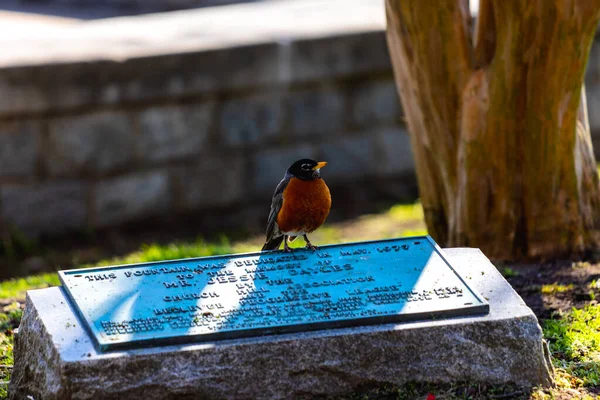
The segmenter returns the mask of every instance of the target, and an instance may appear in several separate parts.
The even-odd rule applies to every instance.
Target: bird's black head
[[[312,180],[320,178],[320,168],[324,167],[328,162],[319,162],[309,159],[301,159],[292,164],[289,168],[287,172],[293,176],[305,180]]]

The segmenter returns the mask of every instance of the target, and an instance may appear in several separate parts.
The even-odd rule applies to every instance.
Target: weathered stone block
[[[9,115],[21,112],[34,111],[40,111],[49,108],[49,102],[45,99],[41,89],[32,82],[29,81],[29,77],[34,75],[34,68],[23,67],[23,68],[0,69],[0,93],[4,93],[0,98],[0,114]]]
[[[29,177],[34,175],[37,167],[40,142],[41,127],[39,122],[35,121],[5,121],[0,123],[0,177]]]
[[[552,383],[550,362],[542,337],[542,331],[534,314],[484,255],[478,249],[447,249],[446,253],[456,269],[470,285],[488,299],[491,311],[486,315],[325,330],[228,340],[99,353],[59,287],[28,291],[25,310],[16,340],[14,368],[9,388],[10,399],[20,399],[28,396],[47,400],[141,398],[145,399],[240,398],[273,399],[347,395],[362,388],[392,384],[400,385],[412,381],[437,383],[466,381],[485,384],[514,383],[525,387],[548,386]]]
[[[158,162],[179,159],[195,155],[202,150],[208,139],[213,107],[213,102],[196,105],[157,107],[151,108],[142,112],[139,117],[141,133],[139,140],[139,149],[141,157],[145,160],[153,162]]]
[[[387,71],[391,71],[391,64],[384,31],[376,31],[372,32],[363,32],[334,37],[294,41],[291,45],[291,76],[293,81],[320,80],[326,78],[340,78],[346,76]]]
[[[82,174],[101,174],[111,172],[127,165],[134,158],[134,137],[133,128],[127,114],[109,111],[79,116],[58,118],[50,122],[48,147],[45,151],[48,169],[51,175],[58,176],[76,176]]]
[[[84,182],[74,181],[67,182],[56,182],[38,185],[19,186],[7,185],[0,188],[2,220],[10,225],[14,225],[18,229],[28,235],[33,236],[46,233],[59,233],[86,228],[88,214],[87,197],[87,186]]]
[[[315,158],[317,154],[316,150],[313,146],[307,145],[299,145],[289,148],[277,148],[260,151],[255,154],[253,160],[252,177],[254,178],[253,191],[255,195],[264,196],[269,193],[273,193],[277,185],[284,175],[287,169],[294,162],[303,158]]]
[[[352,122],[360,127],[370,127],[376,124],[386,124],[393,123],[399,120],[401,116],[401,108],[399,98],[395,84],[393,80],[387,81],[375,81],[352,89]]]
[[[387,128],[372,134],[378,142],[377,146],[378,150],[376,169],[377,174],[381,176],[396,174],[413,174],[415,169],[414,163],[414,159],[411,148],[410,138],[405,128]]]
[[[258,94],[246,98],[229,100],[223,106],[220,121],[220,134],[224,143],[230,146],[240,146],[254,144],[267,140],[278,133],[282,127],[283,108],[281,102],[281,95],[275,94]]]
[[[597,84],[600,82],[600,44],[597,37],[592,43],[592,45],[586,70],[585,77],[585,85],[587,86]]]
[[[119,89],[117,99],[121,101],[158,99],[167,96],[176,96],[196,94],[234,89],[241,89],[277,83],[278,77],[278,46],[275,42],[220,48],[212,50],[188,51],[174,52],[170,54],[130,59],[120,65],[111,65],[108,73]]]
[[[182,207],[186,209],[196,209],[202,207],[219,207],[226,206],[241,200],[247,191],[246,168],[246,161],[243,156],[226,157],[216,155],[212,156],[201,157],[199,161],[192,165],[175,169],[174,176],[181,196],[180,201]]]
[[[596,133],[600,132],[600,84],[595,84],[586,87],[586,97],[588,109],[588,116],[590,125],[590,129],[592,133]]]
[[[344,113],[344,95],[339,91],[320,89],[309,90],[291,93],[289,102],[291,118],[291,133],[299,135],[330,135],[335,134],[343,129],[346,116]]]
[[[165,171],[156,171],[158,172],[142,173],[116,178],[98,183],[94,189],[94,201],[95,207],[94,222],[96,226],[108,226],[143,217],[165,213],[171,203],[172,194],[169,185],[169,174]]]
[[[125,60],[96,59],[92,56],[87,60],[5,68],[0,69],[0,115],[28,112],[56,111],[110,104],[118,104],[162,99],[229,89],[237,89],[276,84],[279,80],[279,47],[276,42],[196,51],[188,47],[179,50],[173,49],[171,54],[159,54],[143,57],[138,53],[122,50],[129,57]],[[165,53],[163,49],[156,53]]]
[[[337,141],[324,144],[319,147],[319,156],[323,161],[327,161],[328,165],[322,170],[322,175],[327,182],[334,182],[338,183],[344,181],[360,179],[374,174],[377,168],[378,159],[375,150],[376,138],[371,136],[358,136],[345,138]]]

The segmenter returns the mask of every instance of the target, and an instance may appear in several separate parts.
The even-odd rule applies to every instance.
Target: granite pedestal
[[[478,249],[445,249],[449,260],[468,283],[488,300],[491,309],[487,315],[337,329],[141,349],[98,352],[60,287],[28,291],[26,308],[16,340],[14,370],[9,389],[9,398],[14,399],[96,399],[135,398],[152,399],[239,398],[292,398],[344,394],[368,385],[389,383],[465,381],[487,383],[513,383],[524,386],[552,385],[549,356],[542,338],[542,331],[534,314],[485,256]]]

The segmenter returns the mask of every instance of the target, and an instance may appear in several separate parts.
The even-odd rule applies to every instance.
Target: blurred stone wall
[[[63,9],[68,8],[75,10],[78,8],[89,8],[108,7],[114,10],[121,10],[128,14],[134,14],[152,12],[160,12],[193,8],[215,6],[260,1],[262,0],[20,0],[16,1],[12,0],[10,4],[16,4],[23,7],[32,6],[44,6]]]
[[[4,230],[17,229],[31,236],[114,226],[161,216],[193,215],[199,229],[263,229],[273,190],[291,162],[306,156],[331,163],[322,171],[335,196],[333,216],[372,210],[379,199],[415,199],[416,191],[412,157],[395,88],[383,31],[297,41],[287,44],[271,43],[224,49],[128,59],[124,61],[96,61],[0,68],[0,217]]]
[[[374,210],[378,201],[413,200],[417,195],[412,156],[392,75],[384,32],[377,31],[294,41],[133,58],[122,61],[96,61],[0,68],[0,229],[5,232],[15,229],[32,236],[126,225],[151,218],[186,217],[186,222],[197,226],[199,232],[210,230],[263,230],[273,190],[289,164],[299,158],[309,157],[330,162],[323,172],[334,197],[332,219]],[[594,44],[586,77],[590,121],[597,157],[600,144],[600,46]]]

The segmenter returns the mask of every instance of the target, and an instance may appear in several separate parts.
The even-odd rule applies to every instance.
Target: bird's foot
[[[292,253],[292,249],[289,247],[287,238],[285,238],[284,241],[284,247],[283,251],[287,253]]]
[[[303,236],[306,243],[306,248],[312,250],[313,252],[317,250],[317,247],[313,245],[312,244],[308,238],[306,234],[304,235]]]
[[[317,250],[318,248],[318,247],[311,244],[312,243],[307,243],[306,245],[306,249],[309,249],[313,251],[313,252]]]

